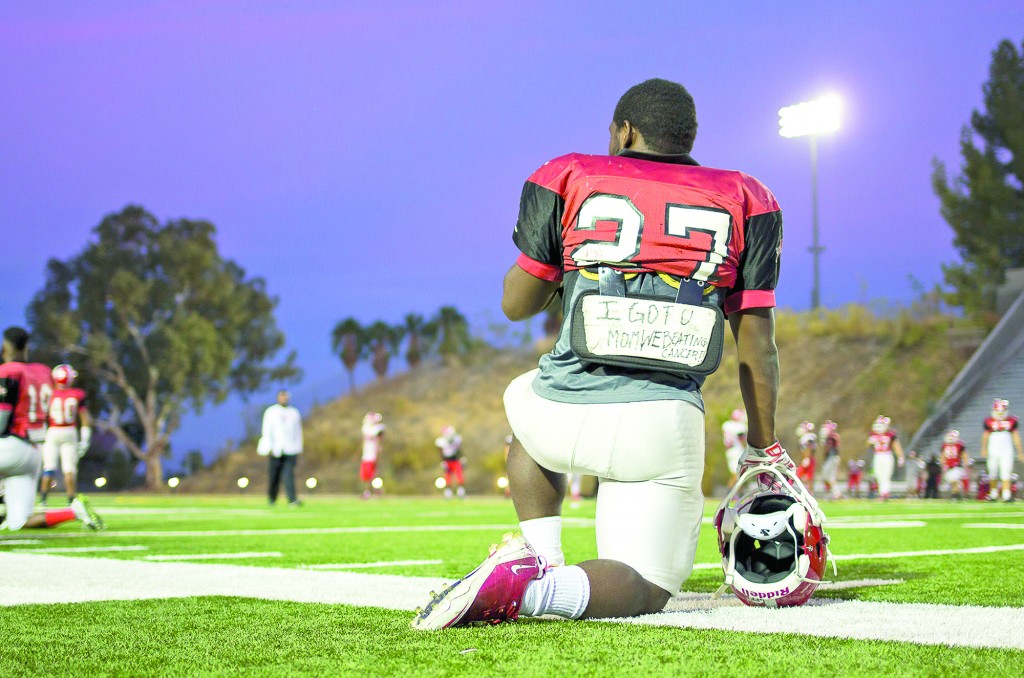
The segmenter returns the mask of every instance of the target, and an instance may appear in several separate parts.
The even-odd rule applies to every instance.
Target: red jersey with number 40
[[[881,434],[873,433],[869,438],[869,443],[874,449],[875,453],[891,453],[893,450],[893,443],[896,439],[897,435],[895,431],[891,430]]]
[[[84,390],[77,388],[56,389],[50,403],[48,418],[48,425],[52,427],[72,427],[76,425],[79,411],[86,399],[86,394]]]
[[[1018,419],[1014,416],[1009,416],[1004,419],[997,419],[992,417],[986,418],[983,429],[991,433],[998,432],[1010,432],[1018,430]]]
[[[539,279],[558,280],[567,272],[602,264],[628,272],[635,271],[694,278],[725,290],[724,311],[730,313],[751,307],[774,307],[782,233],[781,211],[772,193],[759,181],[741,172],[699,166],[688,155],[658,156],[627,151],[617,156],[570,154],[552,160],[536,171],[525,184],[514,240],[522,253],[518,265]]]
[[[954,443],[944,443],[941,449],[941,455],[944,467],[948,469],[958,467],[962,465],[962,457],[965,447],[963,443],[958,441]]]
[[[14,435],[38,443],[42,443],[45,432],[48,407],[54,390],[50,367],[37,363],[8,362],[0,365],[0,410],[11,412],[6,431],[0,431],[0,435]]]

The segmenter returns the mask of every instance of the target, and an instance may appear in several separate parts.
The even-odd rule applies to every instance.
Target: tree
[[[350,388],[350,394],[355,392],[354,370],[359,361],[364,357],[367,345],[365,330],[356,318],[349,317],[337,323],[332,332],[332,351],[339,356],[349,376]]]
[[[444,306],[439,309],[436,321],[440,332],[440,339],[438,347],[438,351],[445,360],[449,360],[455,356],[465,353],[469,350],[471,343],[469,335],[467,319],[453,306]]]
[[[37,344],[44,352],[76,361],[88,375],[98,427],[113,434],[132,455],[145,463],[147,487],[163,488],[162,458],[169,452],[169,440],[186,410],[199,411],[209,402],[222,402],[230,393],[250,394],[272,381],[290,381],[298,377],[294,351],[277,364],[270,364],[285,343],[272,314],[278,300],[268,295],[262,278],[249,278],[236,262],[222,258],[216,247],[214,226],[207,221],[180,219],[161,224],[140,206],[130,206],[106,217],[94,230],[96,238],[78,255],[65,261],[50,260],[43,289],[34,296],[27,313]]]
[[[387,374],[391,357],[393,353],[397,352],[403,333],[403,327],[394,327],[383,321],[376,321],[366,329],[366,335],[372,355],[371,365],[378,379],[383,379]]]
[[[984,111],[973,110],[970,125],[963,128],[961,135],[962,173],[949,182],[945,165],[935,159],[932,180],[934,189],[941,201],[941,213],[954,231],[954,244],[961,256],[962,263],[943,265],[945,281],[953,290],[949,297],[950,303],[963,307],[969,315],[986,322],[994,321],[994,288],[1003,281],[1007,268],[1024,266],[1024,57],[1024,43],[1020,52],[1010,40],[1003,40],[994,51],[987,82],[983,85]]]

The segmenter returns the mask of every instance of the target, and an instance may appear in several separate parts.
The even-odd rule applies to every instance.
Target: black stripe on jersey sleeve
[[[513,241],[521,252],[535,261],[561,267],[563,260],[562,227],[562,218],[565,207],[564,198],[557,193],[528,180],[524,186],[521,197],[519,216],[513,236]]]
[[[744,250],[741,254],[734,291],[762,290],[766,291],[775,289],[779,279],[782,238],[782,215],[780,210],[754,216],[747,219],[744,228]]]
[[[19,396],[19,388],[20,384],[18,379],[3,376],[0,380],[0,404],[10,405],[13,409],[17,404]]]

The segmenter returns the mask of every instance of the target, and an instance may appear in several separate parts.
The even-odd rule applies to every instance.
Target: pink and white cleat
[[[431,592],[432,599],[424,608],[416,610],[416,617],[411,621],[412,628],[420,630],[435,630],[481,622],[495,624],[516,619],[528,584],[541,577],[547,568],[547,564],[520,534],[507,533],[499,545],[492,545],[490,554],[480,566],[438,594]]]

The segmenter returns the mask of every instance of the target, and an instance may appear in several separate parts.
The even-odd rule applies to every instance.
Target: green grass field
[[[991,606],[993,618],[1024,622],[1024,550],[984,550],[1024,544],[1024,505],[909,501],[882,503],[847,501],[825,505],[841,583],[883,579],[890,583],[819,591],[815,609],[763,610],[764,632],[598,622],[527,620],[503,626],[421,633],[409,629],[410,609],[427,601],[428,588],[395,604],[387,592],[399,576],[451,580],[476,566],[503,531],[516,528],[511,502],[498,498],[442,499],[310,497],[303,508],[267,507],[255,493],[242,496],[104,496],[93,498],[109,529],[93,534],[70,526],[0,536],[0,640],[0,675],[507,675],[764,675],[769,672],[791,675],[1021,675],[1023,650],[985,646],[984,628],[956,629],[957,644],[858,639],[825,629],[796,633],[771,632],[775,621],[846,608],[837,600],[900,604],[880,607],[878,625],[894,625],[911,637],[923,614],[948,614],[952,625],[961,617],[935,605]],[[225,595],[186,595],[178,591],[163,599],[131,599],[159,595],[121,568],[181,568],[175,585],[185,591],[205,575],[199,564],[230,572]],[[595,557],[592,501],[565,510],[564,549],[571,562]],[[709,594],[722,582],[713,530],[705,524],[696,559],[698,566],[683,591]],[[362,598],[382,601],[372,607],[314,601],[344,572],[362,572]],[[231,595],[230,578],[243,579],[254,567],[282,582],[284,600],[262,599],[244,591]],[[111,589],[90,602],[61,602],[62,591]],[[291,575],[321,577],[291,600],[287,590]],[[30,590],[47,604],[10,604]],[[47,586],[25,588],[23,579],[39,579],[44,568]],[[755,611],[726,608],[722,616]]]

